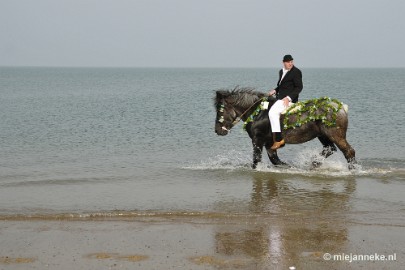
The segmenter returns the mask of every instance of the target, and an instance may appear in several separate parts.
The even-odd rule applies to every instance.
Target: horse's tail
[[[344,110],[346,114],[348,114],[349,106],[348,105],[343,103],[342,105]]]
[[[338,104],[341,103],[341,109],[343,109],[343,111],[347,114],[348,114],[349,106],[347,104],[340,102],[336,100],[334,100],[334,102],[333,100],[331,104],[336,108],[337,106],[338,108]],[[340,103],[337,103],[338,102]]]

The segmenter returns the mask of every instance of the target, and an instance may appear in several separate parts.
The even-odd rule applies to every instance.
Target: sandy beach
[[[107,218],[109,217],[48,219],[42,218],[4,220],[0,221],[0,269],[233,269],[401,269],[405,255],[405,242],[404,227],[379,224],[364,224],[336,219],[333,215],[324,215],[316,219],[312,216],[290,215],[275,218],[260,216],[223,215],[204,213],[174,213],[157,216]],[[381,256],[393,255],[389,261],[383,261]],[[362,257],[356,255],[368,255]]]

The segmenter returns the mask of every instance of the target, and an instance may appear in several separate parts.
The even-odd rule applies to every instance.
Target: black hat
[[[293,57],[290,55],[285,55],[283,59],[283,62],[288,62],[293,60]]]

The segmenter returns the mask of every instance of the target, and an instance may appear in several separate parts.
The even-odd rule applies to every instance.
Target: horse
[[[245,123],[245,128],[252,141],[253,149],[253,162],[252,167],[254,170],[262,159],[262,152],[264,146],[272,164],[276,166],[288,166],[286,163],[280,160],[277,154],[277,150],[270,149],[274,141],[268,114],[268,109],[257,109],[261,101],[266,100],[269,102],[268,108],[275,103],[276,99],[249,87],[241,88],[237,87],[232,90],[223,89],[217,90],[214,99],[214,103],[216,110],[215,131],[217,135],[224,136],[242,119]],[[333,101],[328,101],[328,106],[335,109],[335,114],[333,119],[333,110],[317,107],[312,102],[304,103],[304,106],[312,106],[312,110],[319,114],[324,114],[323,119],[333,120],[333,125],[326,123],[320,119],[306,118],[310,120],[293,127],[291,125],[283,126],[283,123],[295,123],[298,117],[304,118],[309,116],[309,112],[308,108],[303,108],[299,116],[295,114],[281,114],[280,121],[282,124],[282,133],[286,144],[301,144],[317,138],[323,146],[322,151],[320,154],[325,159],[337,151],[336,146],[340,149],[347,161],[349,169],[354,169],[356,162],[355,155],[355,151],[347,141],[346,136],[348,125],[348,120],[347,105],[338,107]],[[314,160],[312,163],[313,168],[320,166],[322,162]]]

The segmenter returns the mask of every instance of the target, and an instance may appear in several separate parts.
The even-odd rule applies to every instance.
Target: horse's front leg
[[[257,164],[262,161],[262,155],[263,143],[259,142],[260,141],[253,140],[253,161],[252,168],[255,169],[257,168]]]
[[[271,149],[272,143],[266,143],[266,145],[265,145],[268,156],[272,164],[277,166],[278,165],[287,165],[286,163],[280,160],[277,154],[277,151]]]

